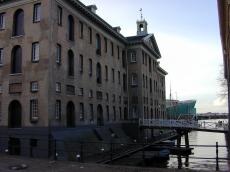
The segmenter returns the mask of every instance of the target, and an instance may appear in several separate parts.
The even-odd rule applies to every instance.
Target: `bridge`
[[[182,130],[189,131],[199,131],[210,132],[223,133],[227,133],[228,131],[228,124],[223,122],[208,122],[204,121],[200,122],[195,120],[179,120],[161,119],[140,119],[139,122],[139,126],[142,128],[153,128],[164,129],[162,128],[168,129],[172,129],[179,130],[184,131]]]

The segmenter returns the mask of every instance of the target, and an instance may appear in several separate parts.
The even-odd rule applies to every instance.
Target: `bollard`
[[[219,171],[219,165],[218,152],[218,142],[216,142],[216,171]]]

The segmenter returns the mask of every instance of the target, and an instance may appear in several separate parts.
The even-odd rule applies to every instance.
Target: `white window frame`
[[[31,99],[30,102],[30,113],[31,121],[34,122],[38,120],[39,118],[38,102],[38,99]]]
[[[5,13],[0,13],[0,30],[1,30],[5,29],[5,20],[6,16]]]
[[[57,44],[56,51],[57,51],[56,54],[57,52],[56,57],[56,62],[57,64],[61,64],[62,48],[63,47],[59,44]]]
[[[89,95],[88,96],[89,98],[93,98],[93,90],[89,90]]]
[[[32,44],[32,62],[38,62],[39,60],[40,47],[39,42],[35,42],[33,43]]]
[[[36,3],[38,4],[34,4],[33,20],[33,22],[40,22],[41,20],[41,3]]]
[[[130,62],[132,63],[136,63],[137,62],[136,53],[137,52],[130,52]]]
[[[3,64],[3,63],[4,49],[2,48],[0,48],[0,66],[4,65]]]
[[[31,92],[35,92],[39,91],[39,85],[37,81],[32,81],[31,84]]]
[[[55,87],[56,94],[57,93],[61,93],[61,83],[60,82],[56,82]]]

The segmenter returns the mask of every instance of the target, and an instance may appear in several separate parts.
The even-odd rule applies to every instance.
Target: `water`
[[[178,160],[178,156],[174,155],[170,155],[170,159],[166,161],[154,161],[146,163],[141,160],[141,156],[142,156],[141,152],[137,153],[126,159],[119,160],[114,164],[127,165],[146,166],[150,167],[171,168],[175,169],[182,168],[190,169],[201,170],[211,171],[216,170],[216,160],[214,159],[195,159],[195,157],[215,158],[216,156],[216,148],[214,147],[194,147],[193,154],[186,158],[187,157],[182,157],[181,160],[181,165]],[[194,131],[190,133],[189,134],[189,139],[190,145],[211,145],[215,146],[217,141],[219,145],[226,145],[225,136],[225,134],[221,133],[202,132],[200,131]],[[219,160],[219,169],[222,171],[229,171],[228,162],[227,160]],[[217,150],[219,150],[219,157],[222,158],[227,158],[228,154],[227,149],[226,147],[221,147]],[[204,120],[207,122],[213,122],[221,120],[219,119],[217,120]],[[184,138],[182,138],[182,143],[180,144],[184,145]]]
[[[204,159],[195,159],[192,157],[196,157],[215,158],[216,156],[216,151],[215,147],[194,147],[193,153],[194,154],[189,156],[187,164],[186,161],[186,157],[182,158],[182,168],[194,169],[199,170],[208,170],[206,171],[215,170],[216,168],[216,161],[214,158],[213,160],[209,159],[210,160]],[[219,145],[225,145],[226,147],[225,134],[221,133],[215,133],[196,131],[194,131],[189,134],[189,137],[190,145],[215,145],[217,141]],[[178,157],[174,156],[170,156],[170,160],[168,162],[168,168],[178,168],[179,164],[178,163]],[[228,171],[229,170],[228,166],[228,162],[225,160],[219,160],[219,166],[220,170],[224,171]],[[228,156],[227,148],[220,147],[218,150],[219,150],[219,154],[218,154],[220,158],[227,158]],[[208,122],[214,122],[219,120],[205,120]],[[182,144],[184,144],[184,138],[182,138]]]

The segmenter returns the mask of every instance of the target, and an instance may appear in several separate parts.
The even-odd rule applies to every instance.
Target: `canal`
[[[182,168],[200,170],[208,170],[206,171],[216,170],[216,160],[214,159],[197,159],[197,157],[202,158],[215,158],[216,156],[216,149],[215,147],[194,147],[193,151],[191,152],[194,154],[187,156],[189,157],[182,157],[181,161],[179,161],[179,159],[177,155],[170,155],[170,159],[169,160],[161,161],[157,161],[155,160],[147,163],[140,159],[142,154],[140,152],[136,154],[133,155],[127,159],[123,159],[116,162],[113,164],[127,165],[146,166],[150,167],[171,168],[175,169]],[[219,133],[202,132],[198,131],[194,131],[190,133],[189,132],[189,137],[190,145],[207,145],[211,146],[211,145],[215,146],[215,145],[217,141],[219,145],[226,145],[225,136],[225,134]],[[222,171],[229,171],[228,162],[227,160],[219,160],[219,169]],[[219,150],[219,157],[222,158],[227,158],[228,154],[227,149],[226,147],[221,147],[217,150]],[[219,121],[219,120],[223,121],[227,121],[225,120],[219,119],[217,120],[206,120],[204,121],[210,122]],[[182,145],[184,145],[184,138],[182,138]]]

